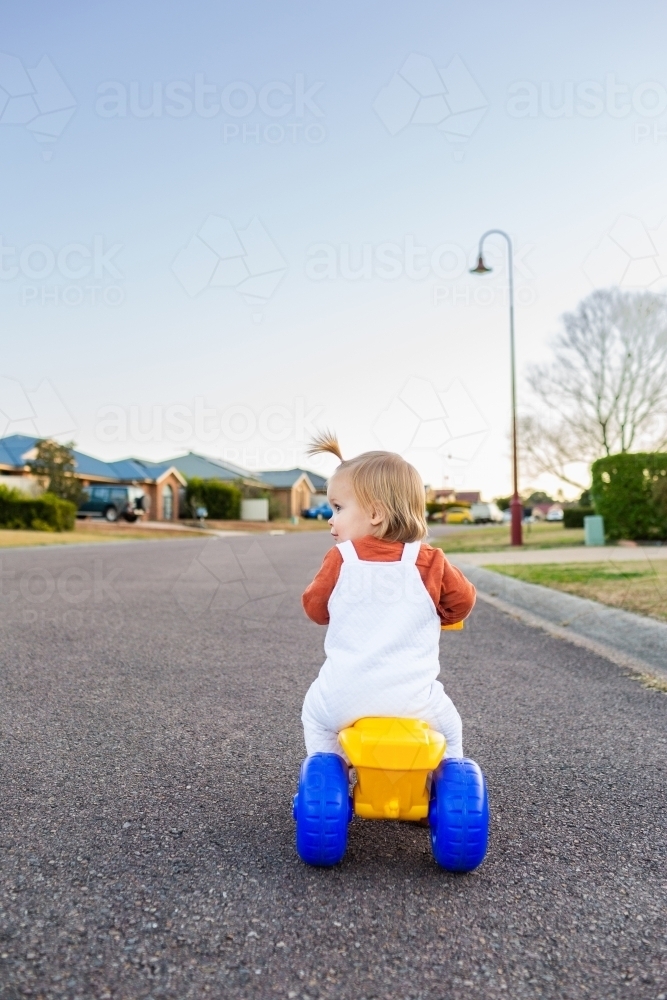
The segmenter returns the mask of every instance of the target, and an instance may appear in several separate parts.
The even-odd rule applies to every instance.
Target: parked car
[[[474,519],[470,509],[461,507],[451,507],[445,511],[445,522],[449,524],[474,524]]]
[[[100,517],[114,523],[119,517],[123,517],[126,521],[134,522],[149,511],[149,498],[143,490],[137,487],[127,486],[93,486],[84,488],[84,497],[77,512],[77,517]]]
[[[523,523],[533,523],[537,520],[533,515],[533,508],[523,507],[523,514],[522,519]],[[508,508],[502,512],[502,523],[507,524],[511,523],[511,510]]]
[[[503,513],[495,503],[473,503],[470,510],[475,523],[503,523]]]
[[[564,517],[564,513],[562,508],[557,507],[553,507],[547,511],[546,516],[546,521],[551,522],[556,522],[563,521]]]
[[[328,503],[302,510],[302,517],[307,518],[321,520],[325,519],[327,520],[332,517],[333,513],[332,509]]]

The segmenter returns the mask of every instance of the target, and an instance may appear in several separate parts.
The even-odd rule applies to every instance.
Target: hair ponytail
[[[316,434],[307,451],[307,455],[314,455],[324,453],[329,453],[334,455],[342,462],[344,461],[338,441],[334,433],[327,430],[325,430]]]

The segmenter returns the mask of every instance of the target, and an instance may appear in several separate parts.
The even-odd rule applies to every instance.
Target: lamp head
[[[492,269],[486,266],[484,262],[481,253],[478,258],[478,263],[476,267],[470,270],[470,273],[484,274],[492,271]]]

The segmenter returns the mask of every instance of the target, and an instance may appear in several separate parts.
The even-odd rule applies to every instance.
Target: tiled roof
[[[9,457],[7,464],[11,464],[17,468],[23,468],[27,463],[26,455],[30,453],[35,447],[40,438],[34,436],[20,435],[16,434],[0,440],[0,446]],[[76,464],[76,471],[81,474],[109,478],[117,478],[109,464],[73,449],[73,454]]]
[[[19,468],[23,467],[26,463],[23,457],[25,453],[29,452],[35,445],[37,438],[24,435],[15,434],[2,439],[0,439],[0,460],[3,464],[7,464]]]
[[[173,463],[169,462],[154,463],[134,458],[130,458],[119,461],[108,463],[110,469],[116,474],[119,479],[157,479],[169,469],[173,467]]]
[[[458,491],[457,489],[455,493],[457,501],[458,500],[464,501],[472,503],[476,503],[480,502],[481,495],[480,491]]]
[[[305,473],[316,491],[321,491],[326,490],[327,480],[321,476],[308,470],[297,468],[289,470],[271,470],[260,473],[261,479],[275,487],[281,488],[290,487]]]
[[[174,467],[187,478],[217,479],[225,481],[236,481],[240,479],[261,483],[261,473],[254,473],[231,463],[190,452],[185,455],[171,459],[167,464]]]
[[[73,450],[77,474],[111,481],[156,480],[170,468],[175,468],[186,478],[218,479],[232,482],[241,479],[252,484],[279,487],[291,487],[304,472],[317,492],[326,490],[327,479],[304,469],[280,470],[264,472],[253,472],[229,462],[192,453],[157,463],[132,457],[112,462],[106,462],[81,452]],[[24,435],[13,435],[0,440],[0,465],[9,465],[21,470],[27,463],[26,455],[30,453],[40,439],[36,437]]]
[[[90,476],[111,481],[142,480],[155,480],[173,466],[171,462],[152,463],[130,458],[115,462],[105,462],[77,450],[73,450],[77,473],[84,476]],[[12,465],[16,468],[23,468],[27,463],[25,456],[33,450],[40,438],[24,435],[13,435],[0,440],[0,464]]]
[[[9,448],[6,443],[6,439],[0,439],[0,465],[16,466],[17,464],[16,458],[14,454]]]

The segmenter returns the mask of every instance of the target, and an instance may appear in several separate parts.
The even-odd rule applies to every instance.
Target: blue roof
[[[112,478],[118,478],[109,464],[86,454],[74,450],[73,452],[76,464],[76,472],[83,475],[89,475],[97,477]]]
[[[233,482],[240,479],[253,481],[257,483],[261,482],[262,473],[254,473],[228,462],[190,452],[185,455],[171,459],[167,464],[174,467],[187,478],[216,479]]]
[[[275,487],[290,487],[298,480],[301,475],[306,474],[316,491],[321,491],[326,490],[327,480],[321,476],[308,470],[297,468],[289,470],[271,470],[263,472],[259,474],[262,480]]]
[[[317,492],[326,490],[327,480],[315,473],[298,468],[287,470],[275,470],[264,472],[252,472],[229,462],[196,454],[192,452],[170,460],[159,462],[130,458],[112,462],[106,462],[73,449],[77,474],[111,481],[156,480],[170,468],[175,468],[186,478],[216,479],[233,482],[240,479],[260,485],[264,483],[276,487],[291,487],[304,472]],[[29,461],[24,457],[33,450],[40,438],[32,436],[15,434],[0,440],[0,464],[22,469]]]
[[[25,456],[33,450],[41,438],[34,436],[20,435],[16,434],[3,439],[0,443],[5,453],[9,456],[9,461],[4,464],[11,464],[17,468],[23,468],[28,461]],[[76,464],[76,469],[79,474],[110,478],[118,478],[107,463],[73,449],[73,454]]]
[[[105,462],[77,450],[73,450],[77,473],[84,476],[90,476],[111,481],[144,480],[156,480],[172,466],[171,462],[153,463],[131,458],[115,462]],[[34,449],[40,438],[26,435],[13,435],[0,440],[0,464],[12,465],[16,468],[23,468],[29,461],[24,457]]]
[[[0,439],[0,464],[5,465],[16,466],[18,463],[15,455],[6,442],[10,439]]]
[[[23,456],[33,448],[39,439],[34,437],[16,434],[7,437],[0,440],[0,447],[2,450],[2,462],[16,467],[21,468],[27,463]]]
[[[108,463],[109,467],[116,475],[119,479],[157,479],[169,469],[173,467],[173,462],[163,462],[155,463],[133,458],[126,459]]]

